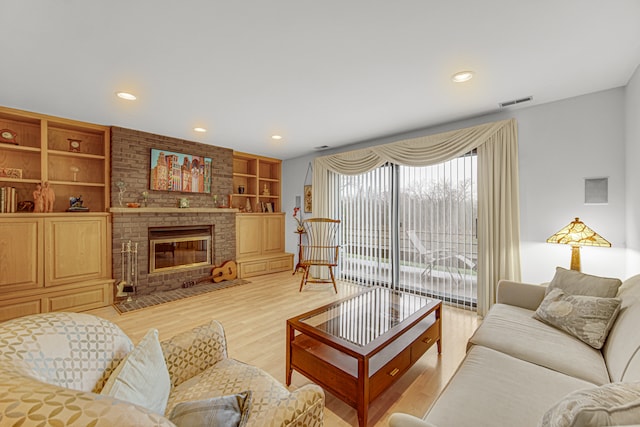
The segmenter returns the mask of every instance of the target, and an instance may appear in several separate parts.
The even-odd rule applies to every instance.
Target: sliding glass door
[[[476,221],[477,215],[476,154],[470,153],[462,157],[437,165],[422,167],[413,167],[388,164],[365,174],[354,176],[338,175],[340,195],[338,204],[342,221],[342,243],[340,273],[343,278],[370,285],[377,285],[430,295],[461,306],[472,307],[476,306],[477,282],[477,248]]]

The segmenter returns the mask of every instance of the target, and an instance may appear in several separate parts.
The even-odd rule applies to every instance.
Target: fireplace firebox
[[[200,226],[185,226],[157,227],[149,228],[149,274],[156,273],[196,267],[213,265],[213,250],[212,246],[214,227],[209,225]]]

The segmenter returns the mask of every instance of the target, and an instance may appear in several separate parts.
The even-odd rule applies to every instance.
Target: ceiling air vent
[[[499,103],[499,107],[501,108],[505,108],[513,106],[532,101],[533,96],[529,96],[527,97],[503,102]]]
[[[325,150],[331,147],[327,145],[320,145],[322,146],[318,146],[314,147],[314,150]]]

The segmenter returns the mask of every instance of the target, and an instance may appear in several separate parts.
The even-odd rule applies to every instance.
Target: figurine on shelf
[[[43,197],[42,192],[42,188],[41,184],[37,183],[36,188],[33,192],[33,196],[34,208],[33,212],[38,213],[46,212],[45,211]]]
[[[270,191],[268,187],[267,188],[267,184],[264,184],[263,191],[262,195],[263,194],[265,196],[270,196]]]
[[[71,166],[70,169],[73,175],[73,181],[76,182],[77,182],[77,174],[80,170],[79,168],[75,166]]]
[[[84,212],[89,211],[89,208],[83,206],[83,202],[82,197],[81,195],[76,197],[72,196],[70,198],[70,207],[66,210],[69,212]]]
[[[251,213],[252,212],[252,208],[251,203],[249,198],[246,199],[245,208],[245,212]]]
[[[44,212],[54,212],[55,194],[48,181],[44,183],[41,191],[44,208]]]

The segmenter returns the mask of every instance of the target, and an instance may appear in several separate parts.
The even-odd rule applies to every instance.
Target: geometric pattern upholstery
[[[0,365],[9,362],[18,363],[23,373],[47,383],[76,390],[99,392],[112,371],[133,348],[132,342],[118,326],[107,320],[87,314],[58,312],[45,315],[33,315],[10,320],[0,324]]]
[[[106,320],[86,314],[56,312],[29,316],[0,323],[0,425],[159,426],[174,426],[169,420],[134,404],[98,394],[108,377],[119,363],[133,348],[131,341],[116,325]],[[219,322],[213,321],[160,343],[172,386],[165,414],[169,414],[178,403],[251,391],[253,397],[246,426],[300,426],[319,427],[323,425],[324,405],[324,391],[316,385],[309,384],[291,392],[267,373],[258,368],[228,358],[224,330]]]
[[[299,425],[295,422],[302,414],[309,415],[301,425],[319,426],[323,423],[324,395],[323,390],[317,385],[309,384],[291,392],[267,373],[256,367],[228,358],[220,361],[210,368],[173,389],[167,405],[167,413],[180,402],[200,400],[212,396],[220,396],[236,394],[245,390],[252,390],[252,402],[247,426],[266,426],[265,420],[270,420],[269,425],[277,426],[286,425]]]
[[[219,361],[227,357],[226,344],[226,339],[222,325],[213,319],[209,324],[200,326],[161,342],[162,349],[170,376],[174,387],[207,369]]]
[[[74,390],[42,382],[6,369],[2,367],[0,371],[0,426],[61,426],[130,427],[149,426],[176,427],[165,418],[146,409],[123,401],[93,393]]]

